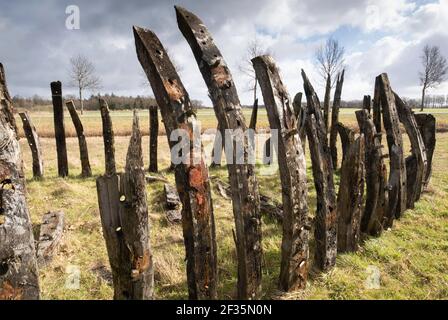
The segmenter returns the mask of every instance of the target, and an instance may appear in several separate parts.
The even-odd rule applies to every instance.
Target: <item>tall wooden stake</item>
[[[89,160],[87,143],[86,138],[84,134],[84,129],[81,121],[75,108],[74,102],[71,100],[65,103],[68,109],[77,133],[79,145],[80,153],[81,164],[82,168],[81,175],[83,177],[88,177],[92,176],[92,173]]]
[[[256,130],[257,117],[258,111],[258,99],[255,99],[252,111],[249,128],[253,130]]]
[[[392,217],[399,218],[406,209],[406,197],[407,193],[406,186],[406,171],[405,162],[403,154],[403,148],[402,137],[399,125],[399,119],[396,106],[395,98],[391,88],[387,74],[383,73],[376,78],[376,85],[375,92],[379,92],[379,100],[381,104],[381,108],[384,126],[387,134],[387,139],[389,151],[390,163],[389,188],[388,199],[388,209],[386,215],[390,220]],[[378,103],[376,97],[374,103]]]
[[[432,173],[432,164],[433,154],[435,149],[436,139],[436,120],[434,116],[430,114],[415,114],[415,118],[417,123],[424,142],[427,160],[427,167],[424,180],[424,189],[426,189],[429,183],[430,178]]]
[[[278,69],[272,57],[268,56],[260,56],[252,59],[252,61],[263,96],[271,129],[278,130],[279,134],[278,158],[282,188],[283,212],[282,256],[280,274],[280,289],[287,291],[305,287],[307,278],[309,249],[308,241],[309,235],[308,216],[306,164],[301,142],[298,132],[296,120],[289,95],[281,80]]]
[[[321,113],[320,102],[313,88],[304,71],[302,69],[302,76],[304,83],[304,88],[307,100],[307,110],[306,129],[309,143],[315,187],[317,191],[317,206],[315,228],[315,237],[316,241],[315,254],[315,260],[318,266],[323,270],[328,270],[335,265],[337,252],[337,207],[333,176],[333,171],[330,152],[327,142],[324,119]]]
[[[150,138],[149,147],[150,151],[149,158],[149,172],[158,172],[158,162],[157,158],[158,140],[159,123],[158,118],[158,106],[150,106],[149,109],[150,134]]]
[[[114,287],[114,299],[121,300],[147,300],[153,298],[154,282],[154,267],[149,238],[145,174],[141,141],[141,135],[137,112],[134,110],[133,126],[132,133],[126,159],[125,173],[118,175],[107,175],[97,178],[98,199],[103,230],[113,275]]]
[[[39,279],[35,247],[31,221],[26,199],[25,182],[20,144],[17,138],[15,121],[10,117],[13,113],[13,106],[7,88],[3,66],[0,63],[0,300],[24,300],[39,299]]]
[[[105,175],[114,175],[116,172],[115,156],[114,137],[114,133],[108,105],[104,99],[100,98],[99,101],[102,120],[103,135],[105,156]]]
[[[23,129],[32,153],[32,158],[33,178],[39,179],[43,177],[44,171],[42,153],[40,142],[36,129],[31,120],[27,111],[19,113],[23,124]]]
[[[233,152],[226,150],[227,165],[232,192],[232,200],[236,229],[236,241],[238,261],[238,299],[252,299],[258,297],[261,289],[261,272],[262,258],[261,235],[261,220],[258,185],[255,175],[255,165],[248,162],[247,155],[252,154],[251,145],[244,133],[247,128],[236,89],[230,71],[206,26],[198,17],[184,9],[176,6],[177,19],[179,28],[191,47],[203,77],[208,87],[210,95],[218,121],[222,130],[233,129],[234,139],[225,145],[235,144],[241,146],[243,159],[237,156],[236,148],[233,148]]]
[[[296,117],[297,121],[297,127],[299,132],[299,136],[302,144],[302,149],[305,155],[306,143],[306,127],[305,125],[307,113],[306,112],[306,107],[302,107],[302,98],[303,94],[302,92],[298,92],[295,96],[293,100],[293,103],[294,113]]]
[[[336,87],[334,97],[331,115],[330,137],[329,142],[330,140],[330,149],[332,160],[333,168],[336,169],[338,163],[337,148],[336,144],[337,140],[337,135],[338,131],[337,127],[339,120],[339,114],[341,102],[342,86],[343,86],[345,69],[337,76]]]
[[[52,101],[53,105],[54,119],[54,124],[56,144],[57,152],[58,172],[59,176],[64,177],[68,176],[68,165],[66,144],[66,140],[64,124],[63,104],[62,97],[62,86],[60,80],[55,82],[51,82]]]
[[[166,51],[155,34],[149,30],[134,26],[134,36],[138,58],[148,78],[161,111],[168,138],[174,130],[182,129],[190,139],[189,144],[189,153],[185,163],[176,163],[175,168],[176,187],[183,205],[182,214],[182,222],[187,261],[187,276],[190,299],[217,299],[217,260],[215,228],[210,183],[203,148],[200,139],[199,124],[187,93]],[[178,142],[169,140],[171,149]]]

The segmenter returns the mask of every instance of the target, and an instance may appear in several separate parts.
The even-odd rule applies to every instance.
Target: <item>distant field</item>
[[[30,112],[31,119],[36,127],[40,137],[54,137],[53,112],[41,111],[39,112]],[[132,116],[132,111],[111,111],[111,115],[116,136],[127,136],[131,134]],[[102,136],[102,130],[101,117],[99,111],[85,111],[81,118],[83,123],[86,136]],[[198,112],[198,117],[201,122],[202,130],[211,129],[215,129],[217,125],[216,118],[213,109],[200,109]],[[437,125],[438,131],[448,131],[448,109],[429,109],[424,111],[435,114],[437,118]],[[357,126],[356,122],[355,113],[356,109],[341,109],[340,114],[340,121],[350,126]],[[149,128],[149,111],[140,109],[139,113],[143,134],[148,136]],[[257,128],[262,129],[268,129],[269,125],[265,108],[259,108],[258,115]],[[76,137],[76,132],[68,112],[65,112],[65,125],[67,137]],[[247,123],[249,123],[252,109],[244,108],[243,111]],[[165,134],[165,129],[162,123],[159,124],[159,134]],[[20,135],[23,136],[21,121],[18,115],[16,117],[19,124]]]

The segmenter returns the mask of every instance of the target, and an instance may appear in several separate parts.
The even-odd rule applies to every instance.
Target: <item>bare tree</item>
[[[258,83],[256,78],[256,74],[253,67],[252,60],[254,58],[261,55],[273,55],[270,51],[263,47],[261,43],[257,37],[249,42],[241,63],[238,67],[239,71],[249,78],[250,80],[248,84],[249,90],[253,92],[254,103],[257,98]]]
[[[77,55],[78,56],[73,56],[70,60],[71,69],[69,70],[69,74],[72,86],[77,87],[79,91],[79,100],[81,108],[81,114],[83,114],[83,100],[82,95],[84,90],[95,90],[99,88],[101,81],[99,77],[95,73],[95,68],[92,62],[88,60],[85,56]]]
[[[440,50],[438,46],[432,46],[426,45],[423,49],[423,54],[421,55],[421,59],[424,70],[419,73],[420,82],[422,86],[421,110],[422,112],[424,107],[425,101],[425,97],[426,89],[430,88],[434,88],[444,81],[448,72],[448,67],[446,58],[441,55]]]
[[[331,88],[335,85],[336,76],[341,70],[343,66],[344,60],[344,47],[339,44],[338,40],[331,37],[327,39],[325,44],[320,46],[316,51],[315,54],[316,63],[319,69],[320,74],[325,82],[325,94],[323,107],[324,111],[324,119],[327,130],[329,125],[329,118],[330,102]]]

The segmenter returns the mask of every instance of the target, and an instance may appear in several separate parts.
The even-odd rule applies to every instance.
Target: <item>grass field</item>
[[[38,112],[30,112],[30,116],[37,130],[40,137],[54,137],[54,132],[53,113],[48,111],[40,111]],[[132,112],[128,111],[111,111],[111,115],[114,126],[115,135],[122,136],[129,136],[131,132],[132,116]],[[81,118],[84,128],[86,136],[101,136],[102,132],[101,117],[99,111],[85,111]],[[198,117],[201,122],[202,130],[217,128],[217,121],[213,109],[200,109],[198,112]],[[437,127],[438,131],[448,131],[448,109],[432,109],[428,111],[437,115]],[[341,109],[340,114],[340,121],[352,127],[356,126],[355,109]],[[258,110],[257,128],[268,129],[269,125],[267,118],[266,111],[263,107]],[[76,132],[69,114],[70,113],[64,112],[65,117],[64,121],[66,130],[66,137],[76,137]],[[140,118],[142,131],[144,135],[148,135],[149,129],[149,115],[148,111],[140,110]],[[243,108],[243,112],[248,124],[253,109],[247,108]],[[159,124],[159,134],[165,134],[165,129],[163,124]],[[20,129],[19,134],[23,137],[23,132],[19,124]],[[17,116],[18,123],[21,124],[21,119]]]
[[[264,298],[289,299],[448,299],[448,188],[448,133],[437,133],[437,143],[433,164],[433,174],[429,189],[416,205],[415,209],[407,211],[404,216],[379,238],[367,238],[358,253],[338,255],[336,268],[327,273],[311,271],[307,290],[285,294],[276,290],[280,261],[281,226],[268,218],[263,218],[263,286]],[[59,252],[51,264],[40,271],[42,299],[111,299],[113,294],[109,263],[102,234],[94,179],[104,171],[103,143],[100,136],[101,124],[98,112],[88,112],[82,117],[89,136],[87,140],[91,164],[95,178],[79,179],[80,167],[78,143],[76,138],[67,138],[70,175],[67,179],[57,178],[55,143],[53,138],[42,138],[45,172],[45,180],[33,181],[31,169],[31,154],[25,139],[21,140],[27,179],[28,201],[34,227],[37,233],[42,214],[50,210],[63,210],[66,215],[66,225],[63,242]],[[187,299],[187,292],[182,231],[180,225],[169,225],[164,217],[164,210],[162,206],[163,183],[154,183],[147,186],[149,207],[151,242],[155,261],[156,299]],[[231,203],[213,191],[213,200],[216,222],[218,250],[219,282],[219,297],[225,299],[235,298],[236,281],[236,255],[231,231],[234,226]],[[270,175],[258,175],[261,191],[281,200],[281,192],[278,174]],[[164,175],[173,183],[175,177],[165,169],[169,166],[169,152],[165,135],[159,138],[159,167]],[[131,112],[113,112],[113,119],[116,133],[128,134],[131,126]],[[31,114],[32,118],[41,136],[52,133],[52,114]],[[119,135],[116,139],[116,158],[119,171],[123,168],[129,137]],[[68,276],[67,271],[71,265],[80,268],[80,289],[69,289],[65,285]],[[364,284],[369,274],[367,270],[372,267],[378,267],[380,274],[380,289],[367,289]],[[314,214],[316,201],[309,157],[307,157],[310,212]],[[212,110],[200,110],[199,117],[205,126],[212,128],[216,126]],[[346,123],[354,123],[353,110],[341,110],[341,120]],[[210,175],[226,179],[228,171],[224,167],[210,170]],[[144,164],[148,166],[148,137],[143,137]],[[448,113],[435,114],[438,122],[448,123]],[[148,124],[147,113],[141,112],[141,126],[146,129]],[[260,126],[267,126],[265,111],[260,109]],[[65,121],[68,132],[74,132],[70,121]],[[406,138],[405,150],[409,151],[409,143]],[[244,110],[248,120],[250,110]],[[207,141],[209,151],[212,141]]]

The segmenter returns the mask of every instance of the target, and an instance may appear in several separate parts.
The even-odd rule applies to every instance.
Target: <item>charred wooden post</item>
[[[5,116],[7,121],[12,127],[16,134],[17,135],[18,134],[18,130],[14,116],[12,100],[7,86],[6,78],[6,74],[2,63],[0,63],[0,99],[1,103],[0,108],[4,111],[2,111],[4,116]]]
[[[357,251],[360,239],[361,219],[363,210],[362,206],[363,204],[364,182],[365,178],[364,163],[365,154],[364,147],[364,137],[362,133],[350,146],[344,159],[341,166],[341,177],[338,195],[338,237],[337,242],[338,252],[350,252]]]
[[[342,150],[342,161],[344,160],[349,148],[350,148],[351,144],[355,141],[355,131],[350,128],[346,126],[343,123],[339,122],[336,125],[336,129],[339,134],[341,140]]]
[[[32,162],[33,176],[35,179],[39,179],[43,177],[44,173],[43,161],[41,147],[39,138],[35,127],[32,122],[30,117],[27,111],[19,114],[21,118],[23,125],[23,129],[32,154]]]
[[[211,163],[211,167],[219,167],[221,164],[222,154],[225,143],[225,136],[224,131],[220,129],[220,125],[218,124],[216,131],[211,157],[212,159]]]
[[[183,232],[185,241],[187,264],[187,276],[190,299],[217,299],[217,258],[214,216],[212,204],[211,188],[202,144],[200,138],[199,125],[195,111],[192,106],[188,95],[166,51],[155,34],[149,30],[134,27],[134,34],[138,58],[148,78],[161,111],[168,138],[174,130],[182,129],[190,139],[188,153],[185,162],[179,163],[176,159],[175,174],[177,190],[183,205],[182,216]],[[176,142],[169,139],[170,148],[173,148]]]
[[[100,98],[99,101],[102,120],[103,137],[105,154],[105,175],[114,175],[116,172],[115,156],[114,137],[114,133],[111,119],[108,104],[104,99]]]
[[[315,237],[316,241],[315,256],[315,260],[318,266],[323,270],[328,270],[335,265],[337,252],[337,207],[333,176],[333,171],[329,149],[327,142],[325,125],[323,117],[321,113],[320,102],[313,88],[304,71],[302,69],[302,74],[307,102],[307,113],[306,128],[310,151],[315,187],[317,191],[317,208],[315,224]]]
[[[382,129],[381,108],[380,86],[380,80],[381,80],[378,76],[375,80],[374,98],[372,107],[373,121],[375,125],[376,131],[377,132],[380,139],[381,140]]]
[[[63,104],[62,95],[62,86],[60,80],[55,82],[51,82],[52,101],[53,105],[54,119],[54,125],[56,144],[57,151],[58,173],[59,176],[64,177],[68,176],[68,165],[66,144],[66,140],[64,124]]]
[[[355,111],[360,130],[360,133],[364,135],[365,143],[365,155],[364,160],[365,164],[366,188],[366,200],[361,222],[361,232],[374,236],[379,236],[383,230],[383,226],[388,227],[387,223],[384,219],[387,206],[387,192],[386,188],[387,182],[387,169],[384,160],[381,142],[377,134],[375,126],[371,116],[366,109]]]
[[[367,110],[368,114],[371,114],[371,103],[372,105],[371,96],[369,95],[365,95],[363,98],[363,109]]]
[[[261,235],[261,219],[259,203],[258,184],[255,174],[255,166],[247,158],[253,151],[250,143],[244,133],[247,129],[236,89],[231,73],[205,24],[195,15],[180,7],[175,7],[179,28],[188,42],[193,52],[203,77],[208,87],[210,96],[214,106],[215,113],[222,130],[232,129],[235,134],[233,140],[225,145],[235,144],[242,147],[242,158],[237,154],[236,149],[226,151],[226,155],[229,178],[232,188],[232,201],[236,227],[236,240],[238,263],[238,299],[253,299],[258,297],[261,289],[261,272],[262,258]]]
[[[407,208],[414,208],[414,202],[418,201],[423,190],[423,185],[426,173],[427,163],[425,147],[424,142],[413,113],[410,107],[395,93],[394,93],[398,115],[400,121],[404,126],[409,138],[411,145],[412,155],[405,160],[406,162],[407,200]]]
[[[427,160],[427,166],[423,185],[423,189],[426,189],[429,183],[430,178],[432,173],[432,164],[433,154],[435,149],[436,139],[436,120],[434,116],[430,114],[415,114],[415,119],[418,125],[425,147],[426,154]]]
[[[386,215],[389,219],[393,217],[399,218],[406,209],[406,197],[407,193],[406,186],[406,173],[405,160],[403,154],[403,146],[395,98],[391,88],[387,74],[383,73],[377,77],[376,85],[380,88],[375,88],[375,91],[379,91],[379,97],[380,101],[384,126],[387,134],[387,139],[389,151],[390,163],[388,202],[388,207]]]
[[[43,267],[49,264],[52,260],[57,251],[59,246],[62,239],[64,228],[64,212],[60,211],[54,212],[49,212],[45,214],[42,218],[42,223],[40,229],[39,240],[37,246],[37,260],[39,267]]]
[[[150,106],[149,111],[150,133],[150,139],[149,146],[150,152],[149,163],[150,161],[149,168],[149,172],[158,172],[158,162],[157,158],[158,140],[159,123],[158,118],[158,106]]]
[[[331,115],[330,137],[329,142],[330,140],[330,149],[333,167],[336,170],[338,162],[337,149],[337,144],[336,146],[338,130],[337,126],[339,122],[339,114],[341,102],[342,86],[343,88],[344,76],[345,70],[342,71],[337,77],[336,87],[334,97]]]
[[[255,99],[254,104],[252,110],[252,111],[249,128],[253,130],[256,130],[257,117],[258,111],[258,99]]]
[[[84,129],[81,121],[75,108],[74,102],[71,100],[65,103],[68,109],[74,125],[78,138],[80,153],[81,164],[82,168],[81,175],[83,177],[91,177],[92,173],[89,160],[88,150],[86,138],[84,133]]]
[[[302,144],[302,149],[305,154],[306,144],[306,132],[305,128],[306,114],[306,108],[302,106],[302,96],[303,96],[302,92],[300,92],[295,95],[293,102],[294,113],[297,120],[297,127],[299,132],[299,136]]]
[[[252,61],[263,96],[271,129],[278,130],[279,134],[278,157],[282,190],[283,214],[283,229],[280,277],[280,288],[285,291],[293,290],[305,287],[308,273],[308,265],[309,247],[308,242],[309,234],[308,217],[306,163],[297,127],[297,122],[288,92],[280,77],[278,69],[272,57],[268,56],[260,56],[252,59]]]
[[[1,80],[0,89],[0,240],[0,300],[22,300],[39,299],[39,286],[37,262],[31,221],[26,199],[25,182],[19,141],[17,139],[15,122],[12,122],[13,107],[9,97],[4,80],[4,70],[0,64],[0,76]]]
[[[114,300],[147,300],[153,298],[154,275],[152,252],[149,241],[148,216],[145,176],[141,143],[141,134],[137,114],[134,110],[133,128],[126,159],[125,173],[118,175],[105,175],[97,178],[97,189],[103,232],[113,275],[114,289]]]

